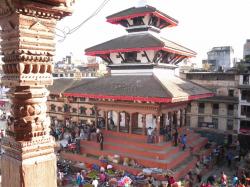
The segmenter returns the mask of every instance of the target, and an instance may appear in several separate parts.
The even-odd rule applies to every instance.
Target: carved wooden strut
[[[46,115],[46,105],[48,90],[44,87],[53,83],[52,77],[53,67],[53,57],[55,53],[55,29],[57,21],[72,13],[71,6],[74,0],[0,0],[1,49],[4,64],[3,67],[4,75],[2,79],[3,84],[10,88],[9,96],[12,104],[11,111],[12,116],[8,121],[7,137],[3,138],[2,143],[5,153],[2,157],[2,186],[7,187],[56,187],[56,158],[54,152],[54,141],[50,134],[50,120]]]

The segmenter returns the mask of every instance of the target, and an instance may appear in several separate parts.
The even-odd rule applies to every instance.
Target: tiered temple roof
[[[176,26],[178,21],[165,14],[153,7],[149,6],[143,7],[133,7],[107,17],[107,21],[111,23],[120,24],[130,30],[128,34],[89,48],[85,50],[86,55],[97,56],[101,57],[108,63],[111,70],[111,75],[103,78],[97,79],[85,84],[70,88],[65,91],[66,96],[121,100],[155,102],[164,103],[179,102],[212,96],[211,92],[195,84],[183,80],[175,76],[172,69],[177,67],[176,65],[184,59],[196,56],[195,52],[185,47],[164,38],[158,34],[163,27]],[[162,64],[168,65],[162,68]],[[152,33],[151,31],[157,31]]]
[[[171,76],[142,75],[137,76],[133,75],[129,76],[125,75],[126,76],[112,76],[95,79],[93,79],[85,83],[70,88],[65,90],[64,95],[74,97],[82,97],[102,99],[109,99],[129,101],[143,101],[148,102],[171,103],[185,101],[212,96],[211,92],[202,87],[197,85],[190,82],[185,81],[177,77]]]
[[[118,21],[124,20],[130,18],[141,17],[139,16],[153,15],[165,21],[166,21],[168,26],[177,26],[178,22],[178,21],[164,13],[158,10],[154,7],[150,6],[146,5],[148,6],[140,7],[135,7],[129,8],[127,9],[111,15],[107,17],[107,21],[114,24],[118,24],[120,22]]]
[[[148,33],[137,33],[135,34],[131,34],[122,36],[92,47],[85,50],[86,54],[92,56],[96,56],[104,54],[108,54],[118,52],[129,52],[134,51],[153,50],[157,50],[155,51],[161,50],[180,55],[187,57],[193,57],[197,54],[195,52],[189,49],[162,37],[157,37],[152,34]]]

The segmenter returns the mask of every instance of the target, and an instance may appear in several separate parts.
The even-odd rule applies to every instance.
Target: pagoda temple
[[[169,40],[159,35],[162,29],[179,25],[178,21],[164,13],[151,6],[145,6],[141,7],[133,7],[111,15],[107,17],[107,22],[114,24],[119,24],[125,28],[128,34],[97,45],[89,48],[85,50],[86,55],[100,57],[107,63],[110,70],[110,75],[100,78],[94,79],[87,81],[83,84],[78,84],[65,90],[63,95],[69,98],[72,107],[77,98],[86,98],[95,110],[95,126],[102,129],[104,136],[104,150],[99,150],[99,146],[96,140],[92,141],[82,141],[81,146],[81,153],[84,155],[77,155],[63,154],[66,158],[94,163],[99,163],[99,161],[89,157],[87,155],[105,156],[117,154],[123,158],[127,157],[135,160],[136,162],[144,167],[154,167],[166,169],[173,169],[179,172],[175,177],[180,177],[189,171],[195,164],[197,159],[192,156],[190,150],[180,151],[178,147],[172,147],[171,142],[167,142],[165,138],[164,131],[167,127],[169,134],[173,133],[175,129],[179,129],[179,133],[187,133],[189,138],[188,142],[193,151],[199,151],[206,144],[207,140],[192,132],[187,130],[186,125],[186,108],[190,101],[196,99],[209,97],[213,95],[211,92],[193,83],[183,80],[175,75],[175,70],[180,62],[186,59],[197,56],[195,52],[183,46]],[[155,129],[156,137],[153,144],[147,143],[147,130],[150,128]],[[117,164],[115,167],[133,172],[140,172],[136,168],[124,167]],[[180,165],[185,162],[187,165]]]
[[[56,26],[57,22],[63,18],[72,14],[72,10],[73,0],[0,0],[0,31],[1,43],[0,41],[2,59],[3,63],[2,67],[4,74],[1,79],[1,83],[10,89],[8,94],[11,104],[11,116],[7,122],[6,136],[1,139],[1,148],[5,151],[1,156],[1,186],[6,187],[57,187],[56,155],[54,153],[55,140],[50,136],[50,119],[46,113],[47,108],[46,103],[49,93],[45,86],[53,84],[52,74],[53,70],[53,59],[55,52],[55,39],[54,41]]]

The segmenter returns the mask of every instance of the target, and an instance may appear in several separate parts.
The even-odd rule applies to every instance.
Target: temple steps
[[[178,179],[183,178],[188,172],[193,170],[194,169],[196,164],[198,160],[198,158],[193,156],[190,156],[188,157],[180,163],[173,169],[174,175],[175,178]]]
[[[163,140],[163,136],[161,136],[161,142],[156,144],[151,144],[147,143],[147,136],[139,135],[134,135],[130,137],[130,134],[129,136],[125,133],[116,133],[112,132],[110,133],[104,132],[104,142],[115,142],[126,146],[131,145],[136,146],[140,148],[143,148],[147,150],[163,150],[167,147],[172,146],[172,142],[164,142]],[[191,133],[187,133],[188,138],[187,139],[187,143],[191,142],[197,138],[201,137],[200,136],[200,135],[195,133],[190,136],[188,135]]]
[[[121,145],[113,139],[113,141],[104,143],[104,149],[102,152],[99,147],[99,143],[90,141],[81,141],[81,154],[88,154],[100,156],[102,155],[105,156],[112,155],[116,154],[121,156],[122,158],[127,157],[135,160],[137,163],[146,167],[155,167],[167,169],[172,169],[181,162],[187,157],[191,154],[190,149],[191,148],[187,148],[185,151],[181,151],[179,147],[175,147],[170,144],[167,146],[163,146],[162,151],[157,151],[146,149],[143,147],[134,146],[129,144],[127,145]],[[188,143],[188,147],[193,147],[192,149],[199,149],[203,147],[207,140],[204,138],[198,138],[194,136],[196,138],[190,138],[190,143]],[[160,146],[155,144],[147,144],[153,146],[153,145]]]
[[[197,154],[203,149],[205,144],[207,143],[207,139],[202,137],[198,134],[191,131],[184,131],[187,135],[187,148],[183,152],[180,145],[176,147],[172,145],[172,142],[165,142],[161,141],[160,143],[152,144],[147,143],[147,136],[113,132],[109,133],[109,132],[104,131],[104,150],[100,150],[100,146],[95,137],[90,141],[82,140],[80,144],[81,146],[81,155],[77,154],[63,153],[63,155],[66,155],[66,159],[70,159],[92,164],[96,164],[101,165],[100,160],[99,162],[98,157],[111,155],[112,156],[116,154],[120,156],[122,160],[126,157],[135,160],[135,162],[144,167],[155,168],[170,169],[174,171],[177,179],[185,176],[188,172],[194,168],[197,161]],[[137,168],[126,166],[121,165],[123,164],[113,164],[115,168],[127,171],[131,173],[136,174],[142,171],[142,168]],[[94,155],[90,158],[89,155]]]

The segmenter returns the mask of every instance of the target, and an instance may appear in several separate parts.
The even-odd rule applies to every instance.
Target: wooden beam
[[[152,16],[154,15],[151,15],[149,21],[148,20],[148,25],[152,25]]]
[[[124,63],[125,61],[125,60],[121,53],[119,52],[118,54],[120,58],[121,58]]]
[[[158,63],[163,57],[163,52],[160,52],[160,56],[156,59],[156,63]]]
[[[174,63],[177,64],[183,60],[187,58],[188,57],[183,56],[181,57]]]
[[[143,51],[145,56],[146,56],[146,57],[148,61],[149,63],[150,61],[150,60],[146,52],[147,51]]]
[[[111,58],[110,59],[110,55],[111,54],[107,55],[107,57],[111,64],[113,64],[113,62]]]
[[[171,53],[165,52],[163,58],[162,59],[162,63],[170,64],[169,63],[168,58],[170,54]]]

